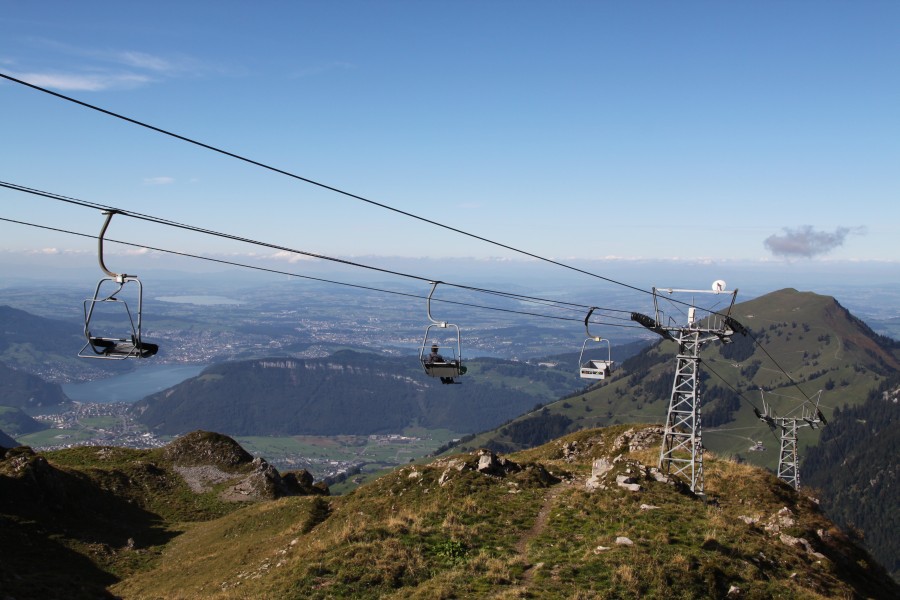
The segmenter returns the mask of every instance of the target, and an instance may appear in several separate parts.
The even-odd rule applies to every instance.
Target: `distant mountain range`
[[[232,435],[313,435],[366,434],[398,432],[411,425],[464,432],[477,431],[492,427],[573,390],[578,382],[572,365],[541,366],[498,359],[479,359],[468,361],[468,374],[457,379],[460,385],[442,385],[438,379],[427,377],[416,357],[400,358],[346,350],[318,360],[277,357],[212,365],[198,376],[169,389],[149,396],[132,407],[140,422],[159,434],[173,435],[199,428],[218,431]]]

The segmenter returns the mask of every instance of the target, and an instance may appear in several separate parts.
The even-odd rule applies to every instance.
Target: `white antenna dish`
[[[713,282],[712,286],[712,290],[717,293],[725,291],[726,287],[726,282],[720,279]]]

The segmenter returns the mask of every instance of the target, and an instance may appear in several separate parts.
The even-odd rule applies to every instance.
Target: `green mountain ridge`
[[[77,353],[86,340],[78,323],[42,317],[4,305],[0,309],[0,363],[17,371],[39,376],[46,381],[59,383],[71,380],[87,380],[100,378],[131,370],[134,365],[129,361],[117,361],[101,360],[87,361],[77,358]]]
[[[893,509],[898,503],[896,443],[900,422],[885,420],[884,411],[868,427],[881,433],[874,441],[857,432],[851,436],[864,446],[846,445],[846,435],[832,436],[847,429],[835,415],[835,408],[861,406],[873,395],[884,395],[899,375],[900,342],[876,334],[831,297],[786,288],[734,306],[733,317],[750,329],[751,337],[736,336],[729,345],[713,344],[703,351],[700,369],[704,448],[777,471],[779,452],[779,431],[772,431],[755,416],[753,407],[763,408],[760,387],[777,415],[787,415],[807,397],[815,398],[818,390],[823,390],[821,409],[830,424],[816,430],[806,427],[799,429],[800,481],[816,486],[826,512],[843,525],[857,528],[874,554],[897,576],[895,541],[900,532]],[[500,452],[518,451],[582,428],[606,426],[628,420],[663,424],[672,388],[676,343],[661,341],[623,362],[610,379],[581,394],[546,405],[542,410],[523,415],[500,427],[467,438],[445,450],[449,453],[487,447]],[[766,451],[755,451],[759,441]],[[850,428],[861,428],[851,421]]]
[[[45,430],[47,426],[37,421],[20,409],[0,405],[0,429],[10,432],[14,435],[24,435],[38,431]],[[9,445],[0,443],[0,446],[13,447]]]
[[[760,388],[778,415],[784,415],[805,400],[823,391],[822,410],[827,419],[835,405],[862,403],[869,393],[900,368],[900,342],[876,334],[831,297],[786,288],[734,306],[732,316],[750,330],[750,336],[735,335],[731,344],[710,343],[701,353],[700,384],[705,446],[716,451],[737,455],[756,464],[774,468],[773,454],[748,452],[756,439],[778,447],[778,442],[763,423],[757,419],[752,409],[761,406]],[[501,427],[481,433],[464,444],[466,448],[485,446],[506,452],[520,450],[567,432],[630,421],[663,423],[672,389],[676,343],[662,340],[620,363],[611,377],[581,394],[545,405],[545,411],[520,416]],[[802,446],[814,445],[820,430],[806,430],[802,432]]]
[[[32,412],[38,412],[42,410],[71,404],[71,400],[66,396],[59,384],[49,383],[36,375],[11,368],[0,361],[0,405],[17,408]]]
[[[475,359],[467,362],[468,373],[460,379],[460,385],[441,385],[438,380],[426,376],[415,358],[398,358],[345,350],[320,359],[276,357],[218,364],[205,369],[200,375],[136,403],[133,410],[140,422],[157,433],[175,435],[195,429],[209,429],[233,435],[319,435],[391,433],[412,425],[434,429],[445,428],[454,431],[477,431],[506,421],[539,404],[556,398],[572,390],[577,383],[573,368],[543,367],[498,359]]]
[[[194,492],[183,474],[232,471],[237,479],[258,470],[227,437],[198,431],[155,452],[93,447],[35,455],[25,448],[6,452],[0,464],[0,582],[5,594],[18,598],[449,598],[894,598],[900,589],[873,560],[821,514],[816,503],[756,467],[708,455],[706,500],[699,498],[652,468],[659,428],[626,425],[575,433],[528,451],[502,457],[481,450],[400,468],[342,497],[261,495],[241,503],[223,500],[234,479]]]
[[[140,450],[106,447],[89,447],[37,454],[26,446],[0,451],[0,587],[4,598],[29,599],[114,597],[105,587],[142,568],[186,529],[184,524],[219,518],[246,503],[297,495],[327,496],[328,488],[315,483],[305,471],[280,474],[263,460],[253,458],[231,439],[217,434],[195,431],[158,450]]]

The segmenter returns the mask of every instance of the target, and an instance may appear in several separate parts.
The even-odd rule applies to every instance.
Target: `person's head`
[[[435,354],[438,352],[439,347],[435,342],[431,347],[431,352]]]

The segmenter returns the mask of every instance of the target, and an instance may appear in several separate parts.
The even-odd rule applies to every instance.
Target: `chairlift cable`
[[[264,267],[209,257],[136,243],[106,238],[106,241],[132,247],[154,251],[221,264],[310,280],[325,283],[424,300],[426,296],[405,292],[327,279]],[[434,301],[461,306],[556,320],[580,322],[582,319],[544,314],[483,305],[453,300],[434,298]],[[0,217],[1,221],[92,239],[96,239],[95,235],[89,234],[7,218]],[[601,322],[597,325],[612,327],[620,327],[640,329],[640,326],[626,326],[613,323],[605,323]]]
[[[331,260],[352,266],[369,269],[405,277],[412,278],[422,281],[433,281],[433,279],[379,268],[330,257],[323,255],[318,255],[276,245],[261,242],[228,234],[224,234],[155,217],[131,212],[92,202],[77,199],[24,186],[3,181],[0,181],[0,186],[17,191],[24,192],[92,209],[107,210],[118,210],[121,214],[164,225],[173,226],[188,230],[217,236],[295,253],[318,257],[324,260]],[[748,334],[754,342],[766,355],[770,360],[808,400],[810,400],[790,374],[782,367],[752,333],[748,331]],[[444,282],[446,285],[500,295],[517,297],[521,299],[538,300],[533,297],[528,297],[467,286]],[[502,309],[490,307],[482,307],[505,312],[517,312],[521,314],[540,316],[546,318],[555,318],[559,320],[580,320],[563,317],[552,317],[508,309]],[[220,262],[224,264],[231,264],[226,261],[184,254],[186,256]],[[594,323],[601,325],[628,328],[633,328],[627,325],[621,325],[609,323]],[[294,276],[298,275],[290,273],[256,267],[249,267]],[[24,224],[50,229],[54,228],[18,222]],[[74,234],[93,238],[97,236],[76,233]],[[159,251],[177,254],[177,252],[160,249]],[[247,266],[235,262],[233,266]],[[331,282],[341,285],[353,285],[337,282]],[[678,302],[669,298],[665,299],[670,302]],[[62,230],[56,230],[68,233],[75,233]],[[479,304],[471,306],[482,308]],[[609,318],[616,318],[609,315],[605,315]],[[616,309],[600,309],[612,311]],[[126,241],[118,243],[128,244]],[[549,299],[547,302],[556,302]],[[7,219],[2,220],[17,222]]]
[[[734,392],[738,397],[746,402],[751,405],[758,414],[759,411],[758,407],[752,402],[748,399],[739,391],[720,375],[713,369],[709,366],[708,361],[704,361],[704,365],[706,370],[710,372],[714,375]],[[774,437],[774,432],[770,430],[770,432]]]
[[[597,274],[502,243],[391,206],[296,174],[193,139],[141,121],[137,120],[25,81],[0,72],[0,77],[58,98],[133,124],[244,162],[318,187],[423,222],[548,263],[593,277],[646,294],[653,294],[650,291]]]
[[[58,194],[0,180],[0,187],[2,187],[88,208],[107,211],[115,211],[124,216],[128,216],[141,220],[249,244],[302,255],[333,262],[427,282],[432,282],[433,278],[424,277],[319,254],[225,233],[185,224],[145,214],[138,213]],[[547,299],[457,284],[450,282],[442,282],[446,285],[458,288],[520,299],[537,303],[576,306],[588,309],[588,305],[579,305]],[[605,311],[628,312],[621,310],[604,308]]]
[[[126,216],[130,216],[159,224],[177,227],[187,230],[212,235],[243,242],[314,257],[386,273],[430,282],[434,279],[389,270],[308,252],[293,249],[240,237],[208,230],[138,213],[134,213],[116,208],[44,191],[0,180],[0,186],[17,191],[24,192],[88,208],[103,210],[116,210]],[[766,355],[769,359],[810,402],[811,400],[794,379],[777,361],[748,329],[748,334],[754,342]],[[537,300],[536,298],[524,296],[444,282],[445,284],[465,289],[469,289],[506,296],[514,296],[521,299]],[[609,326],[629,327],[630,326],[600,323]],[[578,320],[561,317],[552,317],[561,320]],[[494,309],[509,312],[518,312],[508,309]],[[664,298],[670,302],[679,302],[669,298]],[[555,302],[550,299],[546,302]],[[165,252],[172,252],[165,250],[159,250]],[[519,314],[531,314],[522,312]],[[545,315],[541,316],[552,318]]]

